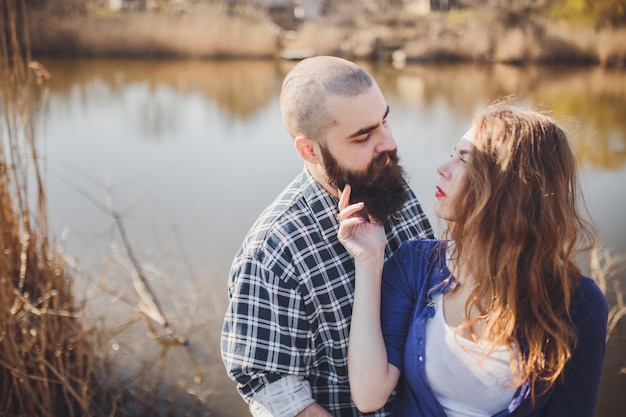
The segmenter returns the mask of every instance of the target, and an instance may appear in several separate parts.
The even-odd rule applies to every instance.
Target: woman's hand
[[[348,373],[353,401],[362,412],[371,412],[383,407],[398,381],[400,373],[398,369],[388,363],[386,347],[383,338],[380,321],[380,293],[385,247],[387,242],[384,227],[371,218],[365,219],[357,213],[365,207],[363,203],[349,204],[351,187],[347,184],[340,196],[338,218],[340,222],[338,238],[355,260],[355,289],[348,350]]]
[[[371,217],[366,219],[358,215],[358,212],[364,208],[364,203],[361,202],[349,205],[351,189],[350,185],[346,185],[344,189],[340,194],[338,219],[340,223],[338,235],[339,240],[350,254],[358,261],[368,260],[368,259],[379,256],[384,256],[384,250],[387,243],[385,232],[383,225],[374,221]]]

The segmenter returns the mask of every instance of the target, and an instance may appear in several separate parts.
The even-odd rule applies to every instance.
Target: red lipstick
[[[446,195],[441,188],[437,187],[436,186],[436,191],[435,196],[436,198],[445,197]]]

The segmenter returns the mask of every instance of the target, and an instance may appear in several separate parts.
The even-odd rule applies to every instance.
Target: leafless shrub
[[[146,360],[139,371],[123,374],[107,350],[115,330],[103,326],[100,320],[86,317],[86,302],[77,298],[73,286],[79,270],[69,263],[61,247],[52,243],[48,233],[46,197],[42,175],[43,157],[39,155],[32,114],[36,101],[45,96],[52,76],[43,64],[30,60],[25,2],[0,2],[0,102],[3,118],[0,124],[0,415],[53,417],[60,416],[156,416],[180,413],[176,400],[157,398],[163,391],[159,373],[150,371],[154,364]],[[121,217],[111,209],[112,216],[122,237],[123,252],[130,266],[128,270],[141,303],[139,322],[143,316],[154,334],[164,333],[165,337],[154,337],[164,350],[187,343],[171,327],[144,275],[144,271],[130,246]],[[148,318],[162,327],[158,330]],[[195,410],[193,415],[201,415],[201,411]]]
[[[93,353],[96,338],[93,332],[82,325],[80,318],[82,306],[73,296],[71,280],[66,273],[64,263],[48,240],[45,195],[42,183],[39,158],[31,121],[31,104],[34,80],[44,89],[47,80],[44,67],[35,63],[29,64],[27,37],[23,33],[26,10],[23,2],[3,2],[0,9],[0,85],[4,121],[0,143],[0,397],[1,415],[73,416],[90,415],[99,389],[96,383],[100,369]]]
[[[626,315],[626,306],[623,289],[623,280],[619,273],[626,271],[626,254],[616,255],[612,254],[611,251],[605,248],[597,247],[591,252],[590,261],[591,275],[609,301],[609,307],[607,338],[612,334],[621,318]]]

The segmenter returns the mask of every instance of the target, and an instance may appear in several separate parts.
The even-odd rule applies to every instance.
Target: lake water
[[[41,91],[36,117],[36,136],[43,150],[48,207],[52,235],[87,272],[86,282],[106,287],[105,295],[97,285],[78,285],[114,326],[130,320],[132,332],[122,332],[111,343],[113,352],[131,364],[136,357],[167,368],[173,384],[201,399],[217,416],[244,416],[247,408],[223,373],[219,356],[219,328],[225,306],[227,273],[230,263],[247,230],[264,207],[303,167],[283,126],[277,104],[281,81],[293,62],[254,61],[212,62],[192,61],[43,60],[53,75],[47,91]],[[410,66],[401,70],[364,64],[377,80],[391,107],[389,121],[412,186],[433,222],[434,185],[437,180],[436,166],[446,159],[471,120],[474,110],[499,97],[512,95],[524,101],[551,111],[570,133],[582,171],[582,184],[590,211],[600,230],[603,243],[615,253],[626,253],[626,83],[626,69],[449,65]],[[191,348],[160,348],[141,341],[149,337],[135,310],[136,297],[129,279],[129,265],[113,221],[105,211],[109,203],[122,217],[135,255],[141,260],[171,322],[190,339]]]

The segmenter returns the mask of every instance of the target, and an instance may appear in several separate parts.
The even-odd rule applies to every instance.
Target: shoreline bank
[[[600,65],[610,67],[626,67],[626,29],[598,29],[566,26],[540,17],[503,15],[476,10],[451,13],[432,12],[428,15],[369,21],[360,19],[350,22],[333,19],[318,19],[302,21],[295,30],[287,30],[279,26],[262,12],[242,9],[235,12],[218,6],[203,5],[184,10],[107,13],[100,11],[84,11],[78,16],[50,13],[45,10],[32,10],[28,20],[32,57],[133,58],[229,59],[272,59],[281,58],[300,59],[310,55],[334,55],[356,60],[388,61],[400,66],[409,63],[461,62],[556,65]]]

